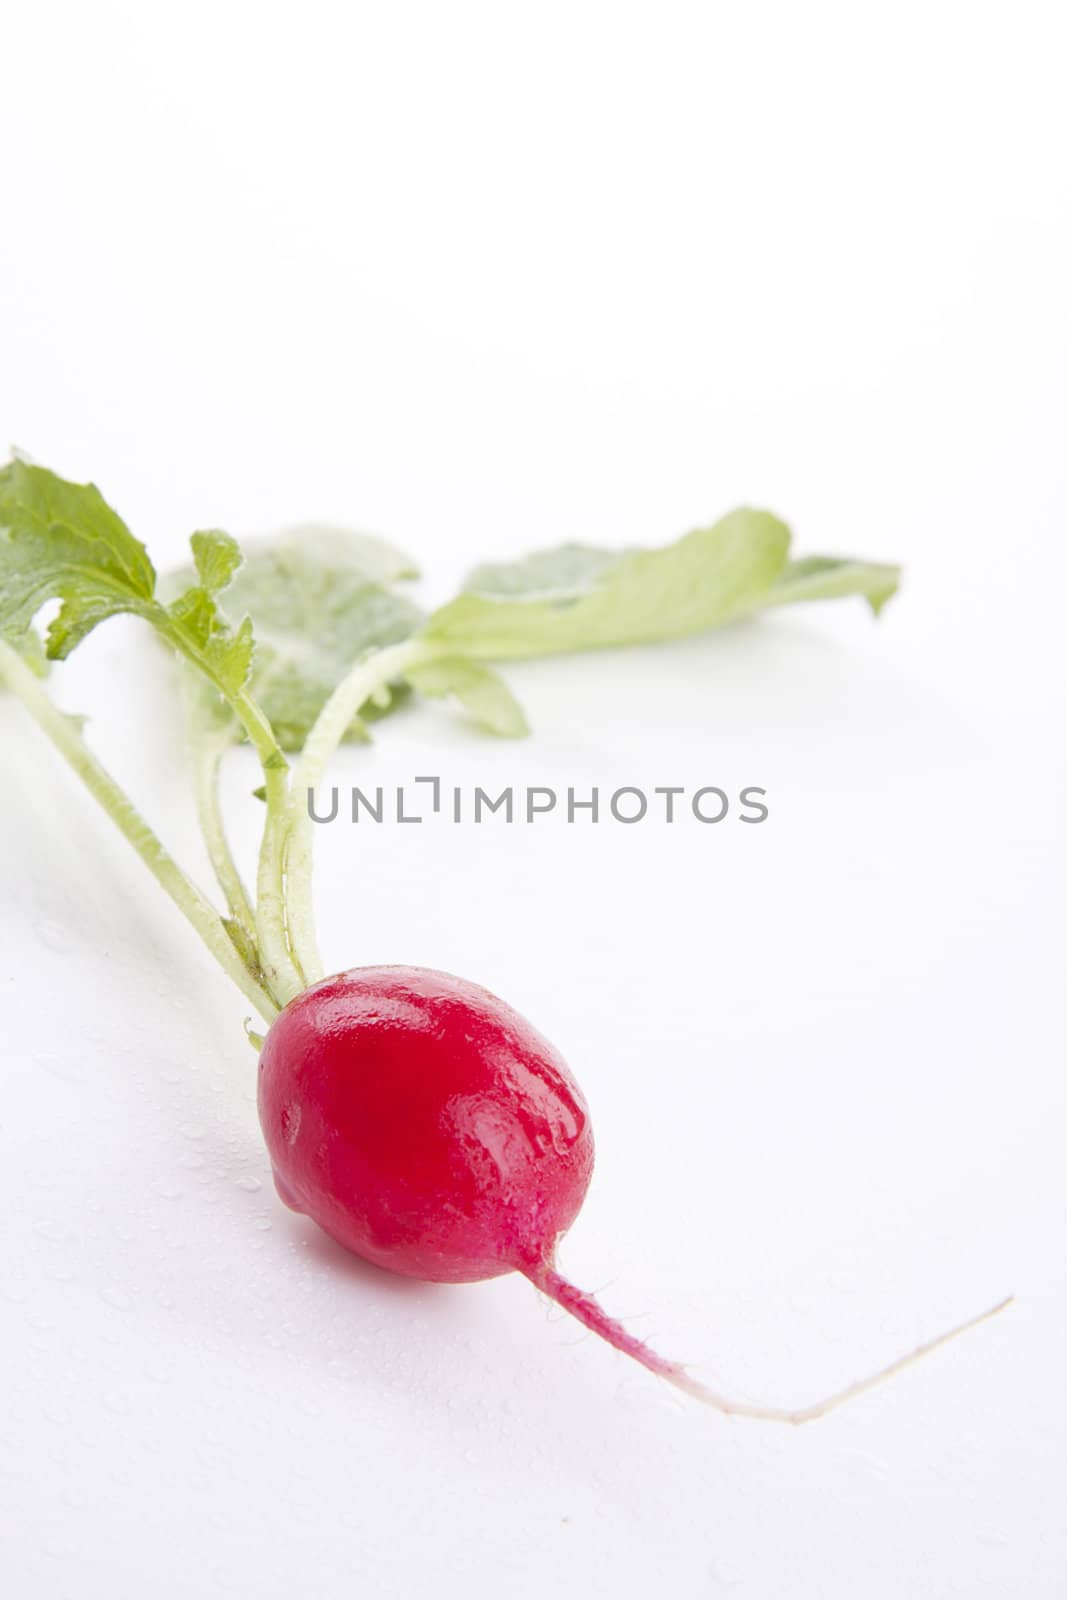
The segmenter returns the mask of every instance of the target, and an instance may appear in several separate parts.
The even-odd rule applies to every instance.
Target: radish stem
[[[75,718],[60,710],[31,669],[5,640],[0,639],[0,677],[22,702],[36,722],[106,812],[204,942],[224,970],[268,1023],[279,1009],[240,957],[215,908],[176,862],[114,778],[106,770],[83,739]]]
[[[402,675],[410,667],[429,658],[432,652],[420,639],[411,639],[379,650],[355,664],[330,695],[309,732],[301,754],[292,771],[288,807],[283,823],[273,833],[269,821],[263,849],[279,852],[284,868],[290,939],[294,951],[309,984],[319,980],[324,970],[316,939],[312,890],[312,832],[307,799],[320,782],[326,767],[359,710],[374,693]]]
[[[235,689],[220,677],[205,652],[190,642],[187,632],[174,626],[168,612],[153,620],[159,631],[177,651],[204,674],[231,707],[259,757],[264,779],[267,813],[257,879],[255,922],[256,942],[264,976],[272,996],[282,1005],[307,985],[290,949],[286,921],[284,882],[284,852],[271,847],[288,803],[287,763],[269,720],[245,688]]]
[[[194,791],[198,818],[205,844],[219,885],[225,895],[230,914],[239,925],[251,946],[256,944],[255,915],[245,886],[233,857],[222,819],[219,798],[219,773],[221,758],[231,742],[227,733],[220,733],[213,737],[203,737],[196,741],[192,754]]]

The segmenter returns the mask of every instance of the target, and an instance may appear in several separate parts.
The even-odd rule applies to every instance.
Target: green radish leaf
[[[350,729],[347,736],[349,741],[360,740],[369,741],[370,735],[365,725],[378,722],[410,700],[412,695],[412,686],[408,681],[398,680],[387,685],[374,696],[366,701],[360,709],[356,727]]]
[[[0,470],[0,632],[10,639],[23,638],[37,611],[50,599],[62,602],[45,635],[48,659],[64,659],[100,622],[122,612],[141,616],[205,675],[204,693],[209,699],[238,694],[249,677],[254,647],[251,622],[246,618],[234,629],[217,605],[215,593],[230,580],[241,559],[236,542],[221,532],[194,533],[191,540],[198,583],[193,583],[164,607],[156,596],[156,573],[143,547],[93,485],[75,484],[17,458]]]
[[[844,558],[811,557],[787,563],[759,604],[767,607],[813,600],[861,596],[867,600],[876,616],[899,588],[901,569],[895,565],[863,562]]]
[[[408,598],[389,587],[395,580],[418,575],[410,559],[383,541],[367,535],[317,525],[290,529],[272,538],[246,541],[243,561],[217,605],[224,618],[251,618],[257,644],[250,671],[249,688],[271,722],[282,749],[298,751],[331,692],[364,653],[407,638],[422,621],[422,613]],[[239,726],[206,685],[192,697],[194,719],[215,730],[228,721],[234,741],[241,737]],[[386,715],[405,696],[405,686],[397,685],[377,703],[363,706],[346,731],[347,740],[368,738],[364,722]],[[193,575],[187,570],[168,579],[168,588],[187,583]]]
[[[789,562],[790,532],[784,524],[766,511],[741,509],[660,549],[607,551],[575,543],[540,552],[513,563],[481,566],[471,575],[462,594],[429,617],[422,634],[430,645],[468,657],[498,660],[664,640],[701,632],[765,607],[809,599],[864,595],[876,612],[895,591],[900,571],[895,567],[819,557]]]
[[[14,633],[5,636],[8,643],[14,648],[37,677],[42,679],[47,676],[50,664],[46,656],[43,642],[36,628],[29,626],[21,633]]]
[[[77,485],[17,458],[0,470],[0,632],[9,637],[23,634],[35,615],[48,600],[61,600],[60,610],[47,629],[47,655],[54,660],[64,658],[101,621],[120,612],[152,613],[156,574],[145,549],[92,485]]]
[[[485,563],[470,573],[464,585],[464,591],[500,598],[512,597],[523,600],[539,597],[561,600],[578,597],[594,589],[609,571],[625,560],[632,550],[616,550],[576,543],[568,543],[554,548],[536,552],[510,563]]]
[[[240,549],[233,537],[218,531],[199,531],[190,537],[196,575],[200,581],[185,589],[166,609],[172,624],[203,657],[210,670],[210,679],[200,679],[209,699],[220,699],[211,679],[227,694],[237,694],[250,679],[255,646],[251,619],[246,614],[234,626],[218,602],[218,593],[229,585],[243,562]]]
[[[786,563],[790,535],[782,522],[764,511],[740,510],[661,549],[595,553],[583,546],[566,545],[507,567],[485,567],[476,572],[464,593],[430,617],[424,631],[427,641],[472,657],[504,659],[664,640],[702,631],[744,611],[773,581]]]
[[[216,530],[195,532],[190,539],[196,571],[201,586],[211,594],[216,594],[230,583],[242,562],[242,554],[236,541],[226,533]]]
[[[429,697],[455,697],[475,722],[485,730],[502,737],[523,737],[530,731],[524,713],[504,680],[487,666],[460,656],[434,659],[408,668],[406,676],[417,692]]]

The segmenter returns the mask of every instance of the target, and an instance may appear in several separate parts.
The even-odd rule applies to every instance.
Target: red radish
[[[292,1000],[270,1026],[259,1060],[259,1111],[279,1194],[289,1206],[310,1216],[343,1246],[386,1270],[430,1281],[469,1283],[517,1270],[599,1336],[676,1386],[728,1413],[792,1422],[809,1421],[963,1330],[954,1329],[872,1376],[814,1405],[790,1412],[723,1399],[632,1336],[589,1296],[561,1278],[553,1263],[557,1242],[580,1210],[593,1171],[593,1138],[586,1101],[561,1057],[543,1037],[509,1006],[479,986],[437,971],[401,965],[355,969],[315,984]]]
[[[593,1140],[586,1103],[564,1063],[548,1042],[507,1005],[477,986],[442,973],[404,966],[360,968],[312,986],[288,1005],[269,1030],[259,1063],[259,1110],[280,1194],[292,1208],[308,1213],[341,1244],[387,1270],[430,1281],[473,1282],[518,1269],[534,1277],[550,1261],[556,1240],[576,1217],[592,1176]]]
[[[266,1039],[245,1025],[261,1056],[258,1104],[280,1194],[347,1247],[389,1271],[439,1281],[474,1281],[516,1270],[611,1345],[685,1391],[726,1412],[792,1422],[814,1418],[952,1336],[945,1334],[880,1373],[803,1410],[785,1411],[732,1402],[712,1392],[630,1334],[555,1270],[555,1246],[579,1211],[593,1171],[593,1142],[586,1103],[561,1058],[523,1019],[485,990],[445,974],[409,967],[369,967],[322,981],[311,889],[313,797],[333,750],[363,727],[365,708],[388,710],[401,684],[433,697],[454,694],[483,726],[499,736],[526,732],[524,715],[487,661],[679,638],[769,605],[863,593],[876,613],[897,588],[897,568],[826,557],[788,562],[789,530],[765,512],[739,511],[658,551],[602,552],[569,545],[508,566],[482,568],[477,582],[426,620],[387,586],[412,565],[379,542],[333,537],[294,548],[285,537],[244,566],[237,543],[218,530],[191,535],[192,566],[165,596],[147,552],[92,485],[75,485],[19,459],[0,469],[0,673],[269,1027]],[[62,659],[102,620],[123,612],[143,618],[185,665],[189,735],[202,833],[227,909],[223,915],[182,869],[42,684],[34,617],[47,600],[61,603],[47,631],[47,658]],[[259,757],[265,813],[254,900],[241,880],[219,808],[218,767],[224,748],[244,738]],[[262,620],[268,648],[255,648]]]

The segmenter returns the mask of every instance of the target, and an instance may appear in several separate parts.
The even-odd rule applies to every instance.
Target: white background
[[[376,529],[420,556],[429,599],[444,598],[470,562],[568,538],[655,543],[746,500],[788,516],[801,550],[904,560],[907,586],[877,626],[858,602],[813,608],[671,647],[510,669],[535,728],[526,746],[492,744],[437,705],[401,717],[336,767],[340,782],[395,782],[432,770],[455,782],[763,784],[773,809],[766,826],[321,829],[318,895],[328,962],[420,961],[482,980],[524,1010],[567,1054],[594,1107],[599,1172],[563,1265],[667,1353],[754,1399],[803,1403],[1014,1289],[1013,1310],[847,1410],[799,1432],[724,1419],[686,1402],[545,1307],[519,1279],[448,1290],[392,1280],[343,1255],[274,1200],[256,1124],[242,1003],[15,705],[0,706],[3,1038],[0,1460],[4,1575],[19,1600],[159,1597],[673,1596],[749,1600],[1051,1600],[1067,1590],[1062,805],[1067,228],[1060,7],[1049,5],[667,5],[13,4],[3,23],[0,435],[71,477],[94,477],[164,564],[194,526],[260,531],[312,516]],[[202,873],[176,746],[167,665],[131,623],[103,629],[54,681],[166,836]],[[227,792],[246,861],[257,821],[251,768],[235,758]]]

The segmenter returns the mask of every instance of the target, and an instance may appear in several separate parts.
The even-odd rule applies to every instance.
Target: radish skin
[[[945,1333],[879,1371],[807,1407],[791,1410],[759,1406],[722,1396],[631,1334],[589,1295],[563,1278],[554,1266],[557,1243],[577,1215],[592,1177],[594,1146],[588,1107],[569,1069],[550,1043],[504,1002],[472,983],[431,969],[384,966],[355,969],[318,983],[292,1000],[270,1027],[260,1056],[258,1104],[278,1192],[290,1208],[307,1213],[344,1247],[386,1270],[434,1282],[472,1282],[516,1271],[605,1342],[680,1390],[725,1414],[795,1424],[815,1419],[886,1379],[1008,1303]]]

